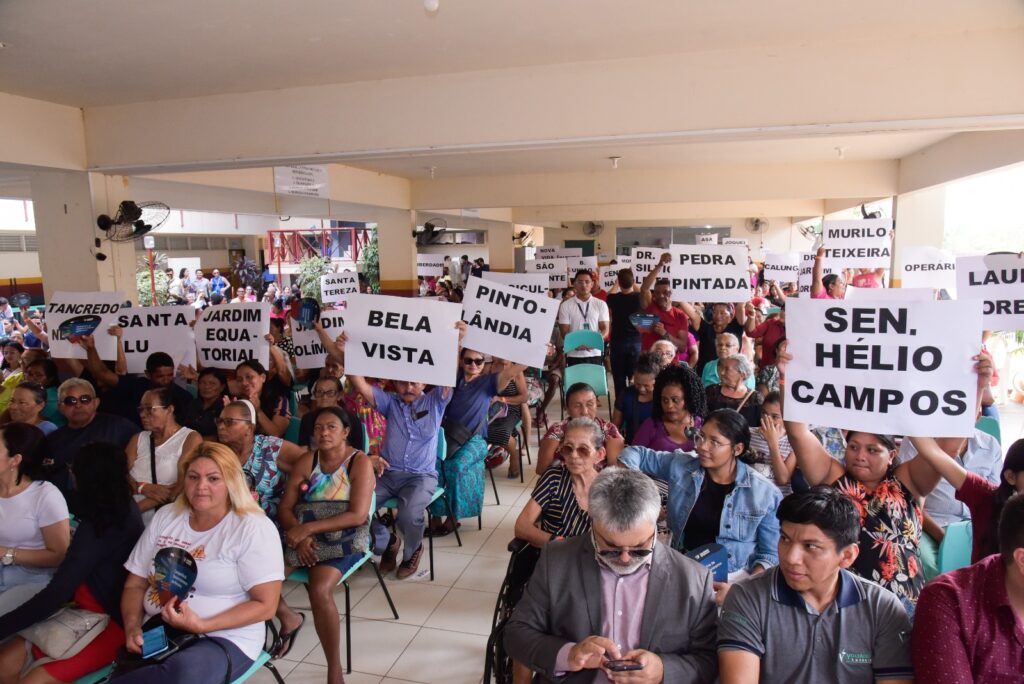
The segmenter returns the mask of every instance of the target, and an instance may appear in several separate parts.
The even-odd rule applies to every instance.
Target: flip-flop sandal
[[[306,617],[304,613],[300,613],[302,619],[297,627],[293,630],[289,632],[282,631],[279,636],[279,640],[280,644],[273,655],[273,660],[283,659],[291,650],[299,633],[304,625]]]

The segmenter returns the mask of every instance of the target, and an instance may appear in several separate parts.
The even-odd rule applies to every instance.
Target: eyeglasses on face
[[[464,365],[473,365],[482,366],[485,361],[483,358],[467,358],[462,359]]]
[[[137,406],[137,412],[141,415],[153,414],[158,410],[169,408],[167,406],[157,405],[152,406]]]
[[[80,402],[84,407],[90,404],[94,401],[94,397],[90,395],[83,395],[79,397],[71,396],[66,397],[60,402],[64,405],[69,407],[78,405]]]
[[[336,396],[338,394],[337,390],[332,389],[330,390],[319,390],[314,392],[313,395],[316,398],[327,398]]]
[[[729,442],[720,442],[716,440],[708,438],[704,433],[698,432],[693,438],[695,445],[702,445],[706,443],[712,449],[717,449],[730,446]]]
[[[218,417],[214,419],[215,424],[219,427],[226,426],[230,426],[236,423],[251,424],[249,420],[234,418]]]
[[[594,539],[600,542],[605,548],[596,549],[598,555],[607,559],[615,559],[621,557],[622,553],[626,553],[632,558],[644,558],[652,554],[655,537],[654,533],[644,544],[647,548],[628,549],[623,547],[617,547],[609,544],[594,531]]]
[[[576,447],[570,445],[566,445],[559,448],[559,453],[563,459],[567,459],[576,454],[585,459],[590,458],[595,452],[590,446],[584,445]]]

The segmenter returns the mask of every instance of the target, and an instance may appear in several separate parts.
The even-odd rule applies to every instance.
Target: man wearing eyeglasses
[[[73,488],[69,475],[73,458],[81,446],[94,442],[107,442],[115,444],[124,449],[133,435],[141,431],[137,425],[119,416],[98,412],[100,402],[92,384],[80,378],[71,378],[58,387],[58,409],[68,423],[46,437],[46,448],[50,457],[44,463],[46,470],[46,479],[61,489],[73,509],[73,500],[71,496]]]
[[[505,646],[511,656],[531,668],[546,682],[613,682],[617,684],[658,684],[662,682],[712,682],[716,676],[715,641],[715,608],[711,575],[705,567],[656,542],[656,527],[661,498],[653,481],[641,473],[611,466],[600,473],[591,486],[587,499],[593,534],[546,544],[523,596],[504,631]]]

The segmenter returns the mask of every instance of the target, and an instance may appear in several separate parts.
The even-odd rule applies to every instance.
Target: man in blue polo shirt
[[[858,556],[859,515],[852,501],[831,487],[818,487],[784,498],[776,514],[780,522],[779,565],[751,579],[734,584],[726,598],[718,624],[717,641],[721,684],[754,684],[761,682],[862,684],[913,682],[909,635],[912,624],[896,595],[847,571]]]

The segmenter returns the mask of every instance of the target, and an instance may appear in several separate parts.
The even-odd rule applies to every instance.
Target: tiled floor
[[[507,547],[517,515],[531,493],[534,480],[533,467],[524,461],[525,482],[506,479],[507,465],[495,471],[501,505],[497,505],[488,478],[481,531],[474,521],[464,520],[460,532],[464,546],[458,548],[454,535],[435,540],[436,579],[430,582],[428,558],[425,553],[417,576],[405,581],[396,580],[393,573],[385,580],[401,618],[394,620],[371,568],[365,567],[350,581],[352,609],[353,673],[344,677],[349,684],[480,684],[483,674],[485,649],[497,596],[509,557]],[[288,684],[321,684],[327,674],[324,656],[314,629],[305,588],[288,582],[284,590],[289,604],[307,613],[307,622],[290,654],[275,663]],[[342,658],[344,664],[344,592],[340,587],[334,596],[342,621]],[[263,670],[250,681],[271,684],[273,677]],[[536,455],[536,430],[530,437],[531,452]]]

